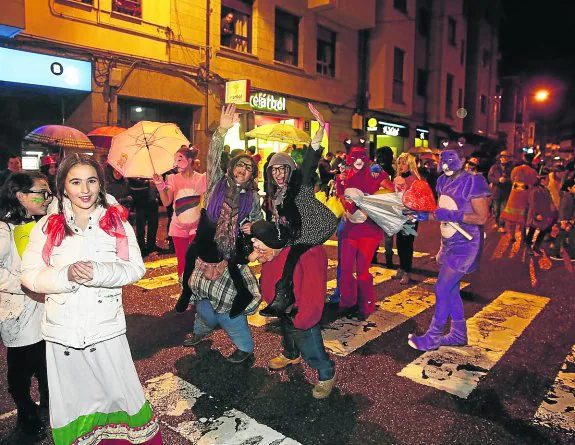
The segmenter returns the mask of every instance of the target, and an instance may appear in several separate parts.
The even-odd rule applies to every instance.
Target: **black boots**
[[[274,300],[265,308],[260,311],[259,314],[265,317],[277,317],[285,315],[289,312],[289,315],[293,317],[297,313],[297,309],[293,308],[295,301],[295,296],[293,290],[293,283],[283,279],[280,279],[276,284],[275,292],[276,291]]]
[[[42,436],[45,432],[45,428],[44,424],[41,419],[38,412],[39,408],[35,406],[28,406],[25,408],[19,407],[17,410],[17,418],[16,429],[21,431],[27,435],[32,436]]]

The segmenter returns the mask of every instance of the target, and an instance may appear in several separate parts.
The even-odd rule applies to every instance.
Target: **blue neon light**
[[[90,92],[92,88],[91,81],[91,62],[77,60],[35,53],[4,48],[0,48],[0,81],[37,85]]]

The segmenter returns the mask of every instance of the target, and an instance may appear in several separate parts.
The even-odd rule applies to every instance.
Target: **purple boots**
[[[465,320],[451,321],[451,327],[450,332],[446,335],[442,337],[443,329],[443,324],[439,324],[434,317],[426,333],[420,337],[410,333],[408,340],[408,344],[415,349],[423,351],[429,351],[438,349],[441,346],[462,346],[467,345],[467,330]]]

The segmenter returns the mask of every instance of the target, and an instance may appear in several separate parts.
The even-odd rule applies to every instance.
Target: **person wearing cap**
[[[539,255],[541,245],[544,239],[551,231],[553,225],[557,218],[557,207],[554,205],[551,194],[548,188],[549,178],[549,170],[543,169],[539,175],[537,185],[530,191],[529,196],[527,222],[528,231],[526,236],[525,241],[531,254]],[[536,230],[540,230],[533,245],[533,237]]]
[[[536,170],[531,165],[534,157],[534,153],[524,153],[522,163],[513,169],[511,173],[512,186],[508,201],[501,215],[501,217],[509,227],[509,231],[511,234],[511,241],[515,241],[516,237],[522,238],[524,236],[528,206],[529,195],[530,191],[537,183],[538,177]],[[515,235],[518,227],[520,229],[518,235]]]
[[[55,157],[51,155],[47,155],[41,159],[41,164],[40,171],[48,178],[48,182],[51,192],[56,195],[56,180],[57,162]]]
[[[267,168],[270,203],[272,215],[272,222],[280,233],[282,225],[286,231],[288,239],[287,243],[291,248],[285,262],[281,279],[277,281],[275,289],[275,298],[268,306],[260,311],[261,316],[280,316],[294,306],[295,300],[293,288],[293,276],[296,265],[301,255],[314,246],[321,245],[333,235],[337,226],[337,220],[333,212],[315,198],[313,177],[322,153],[320,146],[324,131],[325,122],[322,115],[312,104],[308,104],[310,111],[320,125],[319,129],[311,141],[311,148],[305,150],[302,165],[298,168],[293,158],[285,152],[276,153],[271,159]]]
[[[470,157],[466,162],[465,166],[465,170],[468,171],[473,174],[480,174],[479,168],[480,166],[480,162],[478,158],[476,157]]]
[[[494,228],[497,228],[499,232],[504,232],[504,221],[501,220],[500,216],[507,203],[511,190],[512,183],[511,178],[511,172],[513,168],[513,164],[510,160],[510,155],[508,151],[504,150],[498,156],[498,162],[491,167],[488,173],[488,180],[492,193],[492,210],[495,221]]]
[[[312,396],[317,399],[323,399],[329,396],[334,386],[336,379],[335,365],[326,352],[323,342],[320,325],[327,284],[327,255],[322,245],[314,245],[298,258],[293,274],[293,290],[295,297],[295,306],[298,310],[294,318],[284,314],[280,318],[283,350],[280,355],[270,360],[268,366],[272,370],[279,370],[291,365],[300,364],[302,357],[307,365],[317,371],[319,380],[312,390]],[[281,279],[292,246],[286,246],[287,239],[279,237],[276,227],[264,221],[252,224],[252,233],[254,244],[254,252],[249,260],[257,260],[262,263],[260,281],[262,296],[265,301],[270,302],[275,298],[276,285]]]
[[[341,270],[339,312],[340,316],[357,316],[364,321],[375,309],[375,292],[372,275],[369,270],[371,260],[383,236],[383,230],[351,201],[345,200],[345,221],[341,237]],[[366,149],[361,146],[354,146],[346,160],[351,167],[347,175],[344,190],[344,196],[353,188],[365,194],[373,194],[382,186],[389,189],[394,189],[386,171],[372,172],[369,163],[369,159]]]

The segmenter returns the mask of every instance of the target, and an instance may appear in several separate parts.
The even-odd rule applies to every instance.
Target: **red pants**
[[[373,282],[373,277],[369,271],[371,260],[379,244],[380,239],[369,237],[353,239],[346,238],[342,239],[341,258],[340,299],[340,308],[346,308],[358,305],[360,314],[364,316],[369,316],[375,309],[375,294]],[[354,278],[354,269],[357,275]]]
[[[177,268],[178,276],[181,277],[184,271],[186,256],[187,248],[195,238],[195,234],[188,237],[172,237],[173,242],[176,253],[177,261]]]

